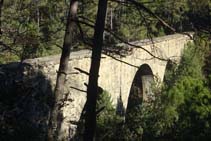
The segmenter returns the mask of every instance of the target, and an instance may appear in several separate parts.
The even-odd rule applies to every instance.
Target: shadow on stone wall
[[[122,117],[124,117],[126,112],[126,110],[123,104],[122,96],[120,95],[117,99],[116,113],[118,115]]]
[[[16,140],[29,141],[42,141],[46,140],[47,134],[48,121],[51,108],[53,103],[53,99],[51,83],[45,76],[42,72],[34,70],[30,64],[11,63],[6,65],[0,65],[0,141],[12,141]]]

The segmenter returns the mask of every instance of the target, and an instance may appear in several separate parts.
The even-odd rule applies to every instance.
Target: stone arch
[[[152,93],[150,89],[151,85],[151,84],[154,80],[154,78],[153,73],[151,68],[148,64],[144,64],[142,65],[141,65],[136,73],[131,86],[128,100],[127,109],[128,110],[134,107],[135,106],[142,104],[142,102],[147,100],[147,95],[151,94]]]
[[[166,83],[172,83],[170,82],[171,80],[170,76],[171,78],[173,74],[176,69],[177,65],[176,63],[171,60],[168,60],[166,64],[164,75],[163,82]]]

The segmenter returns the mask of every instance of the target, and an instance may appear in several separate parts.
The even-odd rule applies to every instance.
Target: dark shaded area
[[[131,109],[132,109],[136,106],[141,104],[143,100],[143,91],[142,76],[147,75],[153,75],[152,71],[149,65],[145,64],[144,64],[137,70],[139,71],[137,71],[132,84],[129,96],[127,108],[127,112]]]
[[[177,66],[173,61],[169,60],[167,61],[169,62],[167,62],[165,71],[164,76],[163,82],[166,84],[170,84],[169,85],[173,84],[174,80],[175,79],[176,79],[175,73]]]
[[[124,117],[125,116],[125,112],[126,112],[125,108],[123,104],[122,96],[120,94],[120,96],[117,100],[116,113],[118,115]]]
[[[125,125],[127,128],[131,137],[135,139],[136,140],[142,140],[143,131],[140,125],[140,117],[138,117],[142,114],[141,111],[142,104],[145,99],[144,98],[144,92],[143,83],[145,83],[143,79],[142,81],[142,77],[146,75],[150,75],[153,76],[152,70],[151,69],[149,65],[145,64],[143,64],[137,71],[132,84],[128,100],[128,103],[125,116]]]
[[[203,33],[210,34],[211,32],[211,28],[210,30],[211,23],[210,12],[211,10],[209,5],[208,4],[210,2],[207,2],[207,4],[201,5],[200,8],[201,9],[191,9],[190,12],[187,13],[187,17],[189,18],[189,24],[190,22],[195,29],[195,31],[198,31]]]
[[[5,65],[0,65],[0,141],[12,141],[16,140],[29,141],[42,141],[46,140],[47,131],[48,123],[49,116],[52,105],[53,99],[52,94],[52,90],[50,82],[44,75],[42,72],[36,70],[28,64],[24,63],[25,64],[17,63],[13,63]]]

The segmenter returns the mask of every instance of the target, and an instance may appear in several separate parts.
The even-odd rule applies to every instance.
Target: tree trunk
[[[57,73],[57,79],[55,88],[54,93],[55,98],[54,101],[54,105],[52,111],[49,125],[49,129],[48,136],[50,141],[60,140],[58,137],[59,135],[61,124],[63,120],[63,116],[61,108],[64,101],[63,99],[64,97],[64,91],[65,81],[67,73],[68,67],[68,62],[70,54],[71,48],[73,45],[75,41],[75,22],[77,11],[78,4],[78,0],[71,0],[70,5],[70,7],[67,20],[66,27],[65,35],[64,40],[61,58],[60,59],[60,64],[59,69]]]
[[[2,35],[2,9],[4,0],[0,0],[0,35]]]
[[[103,43],[103,34],[104,30],[106,13],[107,7],[107,0],[99,0],[98,7],[97,17],[95,25],[95,29],[94,36],[92,54],[91,65],[90,70],[89,81],[87,91],[87,97],[85,118],[85,122],[84,141],[93,141],[96,127],[96,101],[98,93],[98,78],[100,65],[101,55]]]

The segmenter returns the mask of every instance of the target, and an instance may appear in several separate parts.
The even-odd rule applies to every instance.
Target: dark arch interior
[[[129,97],[128,99],[127,112],[131,109],[138,105],[140,105],[143,101],[143,83],[142,76],[151,75],[153,78],[153,74],[151,69],[149,65],[145,64],[144,64],[137,70],[139,71],[137,71],[132,84],[131,87]]]
[[[175,70],[177,66],[172,60],[168,60],[167,64],[166,65],[164,77],[163,82],[165,83],[169,83],[167,84],[171,83],[172,79],[171,79]]]

